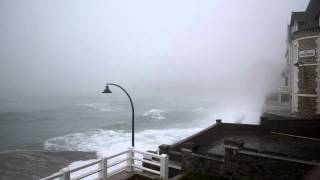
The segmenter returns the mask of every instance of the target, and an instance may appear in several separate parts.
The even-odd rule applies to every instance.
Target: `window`
[[[288,94],[282,94],[281,97],[281,102],[284,103],[288,103],[290,98]]]
[[[288,86],[289,84],[289,80],[287,76],[283,77],[285,78],[285,85]]]
[[[294,32],[298,30],[298,22],[296,20],[294,23],[292,32]]]

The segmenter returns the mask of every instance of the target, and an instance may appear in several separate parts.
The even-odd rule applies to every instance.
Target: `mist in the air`
[[[285,62],[286,34],[290,12],[294,10],[302,10],[306,7],[307,1],[277,0],[238,0],[224,1],[220,0],[190,1],[143,1],[50,1],[32,0],[28,1],[10,0],[0,1],[0,98],[94,96],[103,90],[105,83],[110,82],[120,84],[128,90],[133,97],[157,96],[191,98],[203,97],[227,102],[231,105],[247,105],[262,106],[265,95],[277,89]]]

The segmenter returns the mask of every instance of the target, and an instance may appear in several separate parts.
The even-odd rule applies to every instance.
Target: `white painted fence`
[[[96,175],[97,177],[96,179],[104,180],[116,174],[126,170],[131,172],[136,171],[145,171],[157,175],[159,175],[160,179],[167,180],[168,178],[168,168],[169,160],[168,156],[164,154],[160,155],[146,152],[142,152],[131,148],[129,150],[107,157],[99,159],[89,163],[76,168],[70,169],[65,168],[60,172],[44,178],[39,180],[54,180],[58,179],[63,180],[79,180],[91,176]],[[155,170],[148,168],[142,166],[142,162],[160,167],[160,171]],[[84,169],[99,165],[98,167],[88,172],[83,170]],[[77,174],[81,174],[74,177],[70,178],[72,173]],[[121,166],[118,165],[122,163],[126,163],[125,165]],[[152,160],[155,158],[161,160],[159,161]],[[136,161],[140,162],[139,164],[134,162]],[[126,155],[124,158],[120,157]]]

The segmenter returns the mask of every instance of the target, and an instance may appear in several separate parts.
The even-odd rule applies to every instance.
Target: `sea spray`
[[[260,114],[259,107],[221,105],[212,107],[210,106],[204,106],[196,104],[181,107],[174,104],[170,107],[165,106],[156,108],[144,109],[136,114],[136,123],[140,123],[139,130],[136,129],[135,136],[135,148],[142,151],[153,150],[157,150],[159,145],[164,144],[171,144],[183,139],[205,128],[214,124],[216,119],[222,119],[223,122],[250,123],[257,124]],[[68,134],[48,139],[44,143],[45,149],[50,150],[92,151],[96,152],[98,157],[106,157],[128,149],[131,143],[131,135],[130,126],[130,121],[121,120],[116,123],[126,124],[125,128],[121,128],[115,125],[110,124],[104,128],[98,128],[82,132]],[[115,109],[107,103],[88,103],[86,104],[79,104],[78,107],[92,110],[95,112],[117,112],[121,114],[121,109]],[[70,164],[68,168],[78,167],[91,161],[78,161]],[[87,170],[73,174],[75,176],[88,171],[98,167],[92,167]],[[110,109],[105,110],[106,106]]]
[[[86,108],[90,111],[99,112],[111,112],[122,111],[123,109],[123,108],[115,106],[112,106],[108,103],[86,103],[84,104],[77,104],[78,107]]]
[[[163,115],[167,113],[166,111],[159,109],[152,109],[148,111],[146,111],[143,115],[143,116],[148,117],[153,120],[154,120],[158,121],[163,120],[167,118]]]
[[[106,157],[128,149],[130,145],[131,134],[127,132],[122,131],[118,131],[97,129],[98,130],[92,130],[85,133],[75,133],[49,139],[44,143],[45,149],[50,150],[60,150],[83,151],[93,151],[97,152],[97,157]],[[156,150],[160,144],[171,144],[176,142],[201,130],[201,128],[191,128],[187,129],[178,129],[156,130],[147,130],[136,133],[135,137],[136,143],[135,149],[143,151],[152,150]],[[95,165],[77,172],[71,174],[72,178],[93,170],[97,169],[99,165]],[[72,169],[89,163],[94,160],[88,160],[86,161],[77,161],[70,164],[67,168]],[[84,179],[89,179],[96,178],[96,174],[94,177],[86,178]]]
[[[49,139],[44,142],[44,146],[46,150],[60,150],[83,151],[96,151],[98,156],[103,157],[122,151],[130,147],[131,137],[131,133],[121,130],[109,130],[97,129],[82,133],[74,133],[70,134]],[[152,130],[146,130],[139,132],[135,132],[135,140],[136,148],[143,151],[150,150],[156,150],[160,144],[171,144],[180,140],[197,132],[201,130],[201,128],[189,128],[187,129],[174,129]]]

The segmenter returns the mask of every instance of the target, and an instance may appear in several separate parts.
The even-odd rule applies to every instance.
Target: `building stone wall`
[[[295,73],[297,73],[297,87],[296,102],[295,107],[296,105],[296,111],[299,116],[312,118],[312,117],[316,116],[319,111],[318,99],[319,95],[318,88],[319,84],[318,83],[319,76],[318,69],[318,59],[317,55],[312,57],[297,57],[297,62],[296,66],[297,70]],[[306,37],[297,40],[298,46],[297,53],[306,50],[317,50],[318,46],[318,37]]]
[[[299,67],[298,76],[298,86],[299,88],[298,93],[301,94],[317,94],[317,77],[318,75],[317,70],[317,66],[301,66],[303,67]]]
[[[289,79],[288,87],[289,93],[291,96],[291,101],[289,102],[292,114],[304,117],[306,113],[314,113],[309,116],[315,116],[316,114],[320,114],[320,68],[318,64],[320,60],[319,56],[320,48],[320,34],[319,15],[320,11],[319,0],[311,0],[304,12],[292,12],[290,22],[288,26],[286,58],[288,71],[286,72],[285,77]],[[316,96],[316,103],[313,102]],[[307,108],[313,109],[311,111]],[[314,57],[314,51],[316,55]],[[311,97],[313,98],[306,98]]]
[[[224,162],[225,161],[211,157],[201,155],[192,153],[193,152],[187,149],[182,149],[182,154],[181,165],[183,170],[187,172],[198,173],[206,175],[218,177],[221,176],[225,176],[224,171],[225,173]]]
[[[314,49],[317,48],[316,39],[318,38],[314,37],[313,38],[309,38],[298,40],[299,44],[299,51],[310,49]]]
[[[274,180],[275,178],[278,180],[300,180],[310,171],[316,167],[315,165],[307,164],[296,162],[292,162],[287,160],[275,159],[271,158],[264,154],[258,153],[254,155],[245,153],[238,149],[226,148],[226,152],[225,167],[226,172],[225,173],[226,177],[237,179],[256,180],[256,179],[263,180]]]
[[[309,97],[299,96],[298,99],[298,109],[300,116],[307,117],[312,117],[316,115],[317,111],[317,97]]]
[[[273,180],[277,177],[277,180],[301,180],[312,170],[317,167],[317,163],[312,161],[306,161],[289,157],[285,154],[273,153],[259,152],[253,149],[248,149],[244,147],[244,143],[241,141],[227,140],[224,142],[225,146],[225,154],[223,158],[219,158],[202,155],[194,153],[191,149],[181,149],[181,159],[180,159],[182,170],[186,172],[198,173],[216,177],[224,177],[229,179],[260,180]]]
[[[316,70],[318,75],[317,78],[317,86],[318,84],[317,89],[318,98],[317,101],[318,105],[317,106],[317,113],[320,114],[320,95],[319,97],[320,93],[320,66],[317,66],[317,70]],[[319,57],[320,49],[320,37],[318,37],[316,41],[317,47],[317,62],[320,63],[320,55]]]

